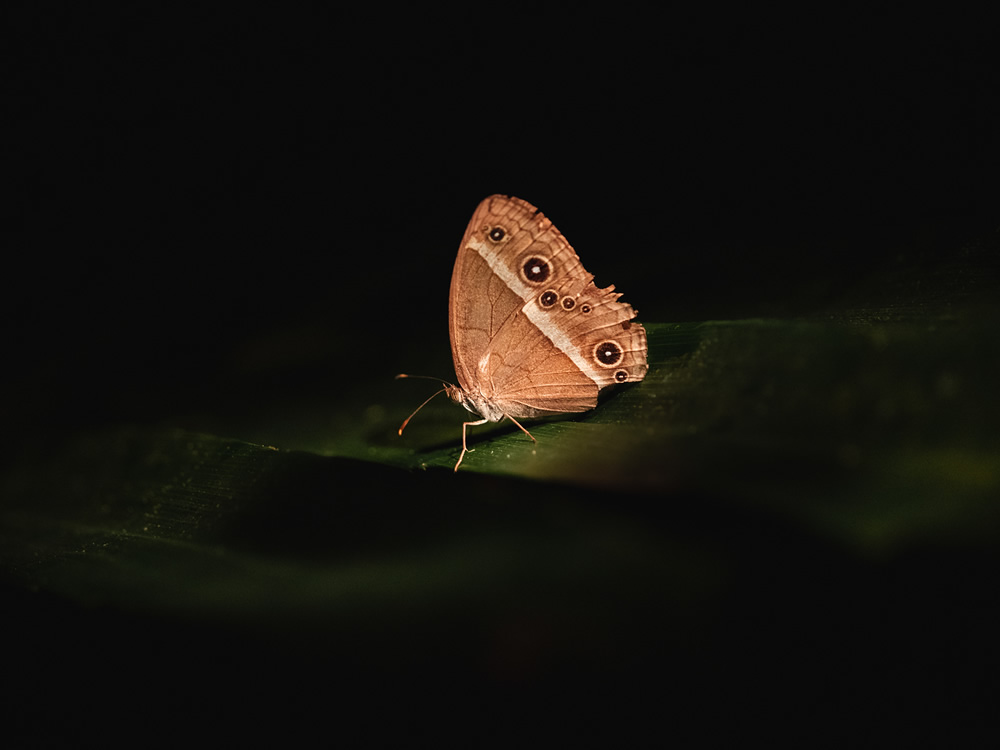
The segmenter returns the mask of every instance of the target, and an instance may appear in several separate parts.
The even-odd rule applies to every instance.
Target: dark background
[[[3,456],[7,465],[78,434],[123,424],[175,426],[234,438],[267,437],[266,407],[335,395],[345,409],[401,386],[390,379],[399,370],[451,377],[446,311],[451,268],[459,239],[477,202],[494,192],[518,195],[540,207],[568,237],[600,285],[614,284],[649,323],[822,315],[861,300],[868,307],[925,303],[935,291],[911,285],[912,299],[880,281],[958,262],[996,267],[987,245],[997,234],[998,104],[991,29],[976,19],[908,16],[660,13],[654,16],[604,10],[527,11],[347,11],[99,10],[6,11],[5,182],[13,188],[3,225]],[[861,586],[859,609],[840,609],[835,620],[865,634],[870,613],[884,613],[890,624],[876,634],[892,644],[874,687],[857,676],[866,711],[875,717],[894,674],[913,675],[909,653],[922,647],[905,618],[923,611],[948,640],[965,633],[947,619],[951,582],[928,559],[895,561],[872,577],[869,559],[847,568],[840,550],[800,549],[783,521],[728,510],[723,533],[707,538],[736,560],[762,560],[747,576],[756,583],[797,564],[767,557],[768,532],[808,562],[808,571],[832,572],[809,596],[805,626],[824,620],[825,595],[849,602]],[[96,644],[129,678],[143,677],[141,631],[168,642],[154,654],[158,678],[194,689],[210,714],[212,689],[187,669],[220,643],[230,659],[219,702],[238,724],[254,678],[296,679],[280,648],[262,652],[251,630],[230,634],[192,619],[81,611],[70,603],[16,590],[6,598],[24,633],[49,620],[80,626],[54,651],[42,630],[29,647],[98,674],[103,657],[87,650]],[[680,671],[698,680],[699,647],[715,662],[705,684],[723,675],[730,655],[747,667],[782,662],[782,648],[820,654],[817,669],[833,672],[850,645],[822,650],[841,636],[835,629],[795,641],[742,642],[730,640],[729,624],[747,622],[750,635],[769,631],[770,603],[795,616],[797,600],[748,588],[735,592]],[[308,467],[295,477],[319,497],[342,477],[339,464],[285,454]],[[722,684],[722,707],[761,697],[749,668],[734,685]],[[980,571],[956,599],[986,602],[987,565],[973,549],[969,565]],[[715,527],[698,498],[673,498],[698,530]],[[627,672],[633,692],[644,680],[670,681],[669,658],[645,676],[641,659]],[[542,708],[575,677],[572,671],[529,695]],[[788,663],[784,693],[793,695],[812,668]],[[371,676],[359,683],[377,713],[386,684]],[[393,695],[426,697],[423,675],[412,675]],[[446,528],[466,505],[445,494],[440,511]],[[447,667],[450,644],[414,635],[414,652],[430,643]],[[293,691],[313,713],[326,707],[303,683]],[[971,667],[960,696],[979,695],[983,677]],[[939,598],[914,604],[926,590],[899,581],[931,580]],[[255,541],[281,525],[265,513]],[[655,718],[658,697],[649,693],[641,709]],[[842,675],[834,690],[851,693],[854,676]],[[374,537],[390,525],[364,516]],[[637,518],[656,513],[633,497]],[[96,637],[82,626],[95,618],[104,631]],[[596,491],[581,504],[604,510]],[[971,626],[984,643],[988,629],[981,620]],[[355,485],[372,479],[361,471],[347,474]],[[367,668],[362,657],[348,674],[352,680]],[[336,675],[340,653],[321,665]],[[861,657],[886,651],[867,643]],[[837,701],[823,715],[837,722]],[[520,522],[498,511],[498,524]],[[188,710],[181,695],[168,708]]]
[[[494,191],[517,195],[538,205],[570,239],[601,286],[614,283],[647,321],[681,321],[813,313],[839,298],[867,273],[955,253],[969,239],[995,232],[998,110],[988,31],[973,20],[857,15],[791,19],[779,14],[718,18],[669,12],[653,17],[601,11],[511,12],[495,18],[431,10],[385,19],[348,12],[108,10],[12,11],[6,32],[12,43],[5,77],[7,180],[15,192],[4,228],[5,423],[22,429],[169,418],[176,414],[237,414],[290,388],[344,389],[406,370],[450,377],[445,310],[451,267],[461,233],[477,202]]]

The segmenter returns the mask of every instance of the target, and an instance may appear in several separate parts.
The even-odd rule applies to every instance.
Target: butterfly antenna
[[[398,434],[401,436],[403,431],[411,419],[431,400],[441,393],[445,392],[451,384],[441,379],[430,376],[426,376],[402,374],[397,374],[394,379],[413,378],[435,380],[445,384],[445,387],[435,392],[422,403],[414,411],[402,424],[398,430]]]

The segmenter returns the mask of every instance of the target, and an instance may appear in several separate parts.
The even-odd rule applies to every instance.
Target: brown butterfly
[[[534,441],[532,435],[516,420],[587,411],[596,407],[599,391],[617,383],[642,381],[648,369],[646,334],[632,307],[620,301],[612,286],[599,290],[566,239],[538,209],[522,199],[495,194],[480,202],[465,232],[453,270],[450,293],[450,337],[458,385],[444,384],[448,397],[482,419],[463,423],[463,449],[455,468],[456,472],[468,450],[466,443],[466,427],[509,418]],[[412,415],[398,428],[401,434]]]

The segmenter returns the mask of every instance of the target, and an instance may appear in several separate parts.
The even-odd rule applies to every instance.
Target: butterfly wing
[[[450,328],[453,357],[460,386],[475,400],[486,400],[497,410],[515,418],[584,411],[595,407],[600,389],[613,383],[642,380],[646,372],[646,336],[641,324],[631,322],[636,313],[629,305],[619,302],[613,287],[598,289],[571,246],[551,222],[532,205],[518,198],[496,195],[481,202],[465,232],[454,267],[450,298]]]

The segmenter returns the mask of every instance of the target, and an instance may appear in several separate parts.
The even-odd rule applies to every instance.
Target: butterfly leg
[[[481,420],[463,423],[463,449],[459,459],[454,468],[454,471],[457,472],[466,452],[473,451],[475,449],[468,449],[466,442],[466,431],[468,426],[476,426],[484,424],[488,421],[485,417]]]
[[[526,428],[522,425],[515,419],[509,415],[505,415],[527,435],[533,442],[537,442],[537,441]]]

